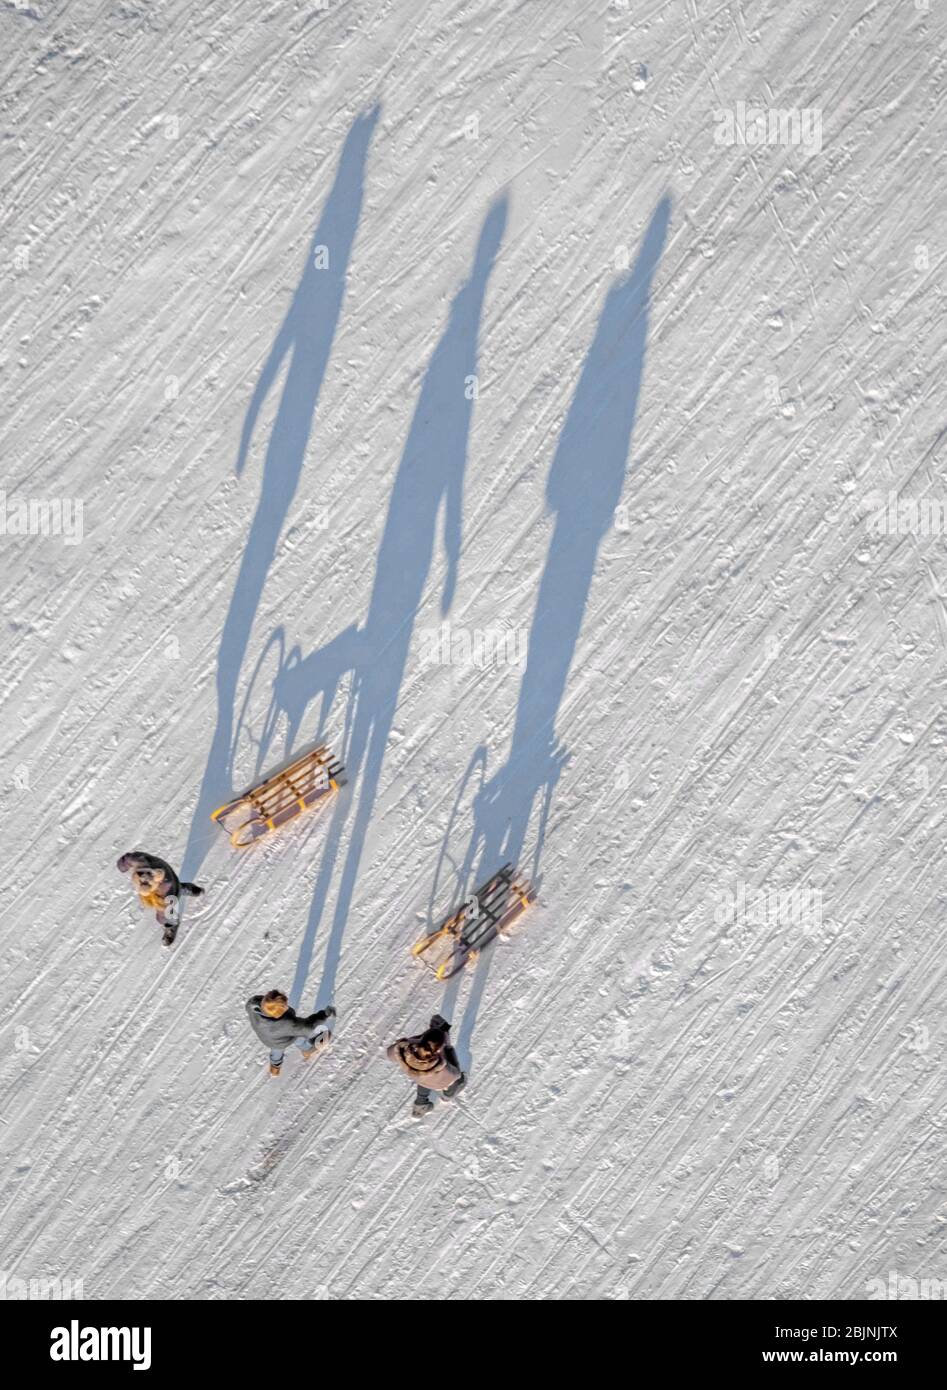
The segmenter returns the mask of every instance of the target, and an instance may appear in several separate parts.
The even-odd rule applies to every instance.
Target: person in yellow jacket
[[[179,900],[182,895],[197,897],[204,893],[204,889],[193,883],[181,882],[178,876],[166,861],[140,850],[131,850],[118,859],[116,867],[121,873],[130,873],[133,885],[142,905],[155,911],[157,923],[163,928],[163,943],[169,947],[174,941],[179,923]]]

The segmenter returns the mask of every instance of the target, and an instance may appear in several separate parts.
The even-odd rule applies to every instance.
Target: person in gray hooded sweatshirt
[[[459,1065],[455,1050],[448,1042],[450,1024],[439,1015],[434,1015],[427,1030],[421,1034],[397,1040],[386,1049],[387,1058],[395,1063],[418,1085],[412,1113],[416,1117],[422,1117],[434,1107],[429,1093],[436,1090],[444,1101],[453,1098],[466,1083],[466,1077]]]
[[[286,1048],[295,1043],[302,1051],[306,1061],[331,1042],[332,1032],[319,1026],[336,1015],[335,1008],[330,1007],[301,1018],[290,1007],[286,995],[278,990],[270,990],[267,994],[252,996],[246,1003],[246,1011],[253,1030],[269,1050],[269,1072],[271,1076],[279,1076]]]

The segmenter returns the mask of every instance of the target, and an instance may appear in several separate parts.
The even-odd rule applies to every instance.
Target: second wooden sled
[[[534,894],[530,884],[520,877],[513,865],[508,863],[483,884],[467,901],[443,920],[435,931],[416,942],[411,952],[433,971],[437,979],[446,980],[455,974],[533,901]]]
[[[326,745],[320,745],[286,765],[261,783],[214,811],[210,817],[227,832],[234,847],[245,848],[297,817],[320,802],[338,787],[343,766]]]

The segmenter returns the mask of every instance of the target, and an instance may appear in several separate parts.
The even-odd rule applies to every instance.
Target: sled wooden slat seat
[[[228,834],[234,847],[246,848],[320,802],[338,787],[343,767],[327,745],[319,745],[270,775],[266,780],[214,811],[211,816]]]

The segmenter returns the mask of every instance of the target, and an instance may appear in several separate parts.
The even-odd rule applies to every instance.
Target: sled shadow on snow
[[[467,384],[477,373],[481,319],[487,286],[501,245],[508,214],[508,199],[502,195],[490,208],[481,229],[470,273],[451,303],[446,324],[428,364],[394,481],[378,554],[366,619],[356,628],[351,627],[307,657],[292,651],[274,682],[274,704],[293,730],[299,727],[307,705],[321,693],[323,717],[344,670],[352,670],[342,750],[347,778],[354,790],[354,813],[326,946],[321,983],[313,1008],[332,1003],[344,934],[377,795],[386,750],[411,649],[417,614],[425,595],[440,519],[448,567],[440,600],[441,615],[450,611],[460,557],[463,487],[473,406]],[[315,942],[352,807],[346,795],[336,799],[299,955],[290,998],[297,999],[304,988]]]
[[[461,784],[452,816],[452,822],[472,776],[480,780],[473,804],[473,828],[463,860],[456,870],[457,902],[506,861],[512,861],[537,886],[554,788],[569,754],[557,737],[556,723],[580,633],[601,542],[611,528],[623,489],[646,355],[651,287],[667,238],[671,203],[665,196],[653,214],[633,268],[609,289],[550,467],[545,497],[556,518],[537,595],[509,753],[505,765],[487,779],[488,749],[483,745],[475,751]],[[473,983],[455,1043],[464,1070],[470,1069],[470,1044],[489,971],[492,951],[478,958]],[[462,971],[446,988],[440,1012],[450,1020],[458,1002]],[[524,845],[538,801],[539,817],[529,868],[523,861]],[[435,875],[432,899],[448,852],[449,822]]]
[[[380,106],[375,106],[355,119],[343,146],[335,177],[310,245],[303,274],[254,390],[242,428],[235,469],[238,476],[243,474],[259,414],[282,369],[286,376],[265,452],[260,496],[240,565],[219,644],[216,676],[217,720],[183,859],[182,876],[195,879],[209,842],[208,817],[214,808],[233,794],[233,763],[243,712],[234,726],[237,688],[259,604],[283,527],[299,483],[318,402],[342,308],[347,271],[363,201],[366,161]],[[328,266],[317,265],[315,252],[321,246],[328,250]]]

